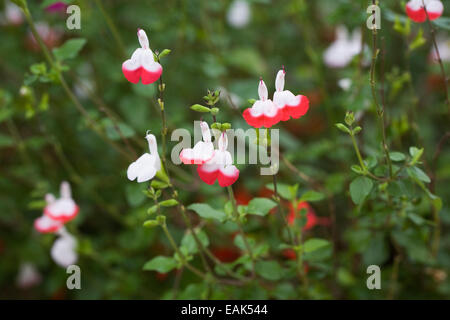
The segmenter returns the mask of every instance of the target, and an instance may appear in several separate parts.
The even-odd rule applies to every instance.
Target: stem
[[[109,16],[107,12],[104,8],[102,3],[101,0],[94,0],[96,4],[104,18],[107,24],[107,25],[111,32],[116,42],[119,47],[122,56],[126,56],[126,50],[118,31],[114,23],[113,19]]]
[[[72,101],[77,109],[86,119],[90,127],[106,142],[110,144],[113,148],[126,157],[130,160],[133,160],[129,153],[124,150],[118,145],[114,142],[107,138],[107,137],[96,124],[87,111],[79,101],[73,93],[67,84],[63,75],[60,69],[56,63],[52,55],[44,43],[36,29],[34,22],[28,8],[23,8],[24,14],[30,26],[33,35],[40,47],[43,52],[46,59],[50,65],[57,73],[58,79],[67,95]]]
[[[241,223],[239,219],[239,212],[238,214],[237,206],[232,187],[228,186],[227,188],[230,201],[231,201],[233,209],[233,213],[235,217],[239,230],[244,242],[244,244],[252,262],[252,277],[254,277],[256,273],[255,268],[256,270],[255,263],[255,258],[253,254],[253,252],[250,245],[249,244],[244,231]]]
[[[376,87],[375,72],[376,66],[376,62],[379,51],[377,47],[377,29],[374,27],[372,30],[372,61],[370,71],[370,82],[372,94],[373,99],[376,107],[380,129],[382,134],[382,145],[385,155],[389,170],[389,175],[392,179],[393,174],[391,161],[386,140],[385,119],[384,104],[381,108],[377,98]],[[377,1],[374,0],[371,2],[375,5]]]
[[[440,54],[437,44],[435,34],[436,32],[432,24],[425,6],[424,0],[422,0],[423,8],[426,14],[427,22],[429,26],[431,34],[432,40],[436,53],[440,67],[441,72],[444,82],[446,98],[446,102],[450,113],[450,100],[448,90],[448,86],[446,74],[445,70]]]

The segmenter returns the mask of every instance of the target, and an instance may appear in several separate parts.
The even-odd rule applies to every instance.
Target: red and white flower
[[[141,48],[136,49],[129,60],[126,60],[122,65],[122,70],[124,75],[129,82],[137,84],[140,79],[143,84],[151,84],[159,79],[163,71],[162,67],[159,63],[155,61],[153,53],[149,46],[149,42],[146,34],[144,30],[138,29],[137,35]]]
[[[43,211],[45,215],[53,220],[58,221],[65,223],[75,218],[79,211],[79,207],[72,198],[71,194],[71,190],[70,186],[68,182],[62,182],[60,188],[60,199],[55,199],[53,195],[49,194],[46,197],[47,204]]]
[[[295,96],[292,92],[288,90],[284,90],[285,78],[285,72],[284,68],[277,73],[275,84],[276,90],[273,97],[273,102],[277,107],[282,121],[286,121],[290,119],[290,117],[297,119],[304,115],[308,111],[309,107],[309,101],[306,96],[300,95]]]
[[[226,134],[223,132],[218,141],[218,149],[215,150],[213,158],[205,163],[197,167],[197,171],[202,181],[210,185],[214,184],[217,179],[220,186],[225,187],[232,185],[239,177],[239,170],[231,163],[233,163],[231,155],[227,150],[228,143]]]
[[[180,157],[181,161],[185,164],[196,164],[200,165],[212,159],[214,152],[214,148],[213,144],[211,140],[211,133],[208,125],[206,122],[202,121],[200,125],[202,136],[203,141],[200,141],[195,144],[194,148],[188,148],[181,150]]]
[[[78,255],[76,251],[77,243],[76,239],[63,228],[60,232],[60,236],[54,243],[51,249],[51,256],[55,263],[65,268],[71,265],[75,264],[78,258]]]
[[[57,221],[52,219],[46,215],[45,214],[40,217],[34,220],[34,227],[38,232],[43,233],[50,233],[57,232],[63,225],[62,221]]]
[[[272,101],[273,100],[268,99],[268,91],[266,86],[262,78],[259,83],[258,92],[260,99],[255,102],[251,108],[247,108],[243,113],[243,117],[250,126],[257,128],[264,127],[269,128],[274,125],[278,123],[281,119],[281,115],[278,111],[278,109]]]
[[[406,12],[409,18],[415,22],[421,23],[426,21],[427,17],[427,13],[430,20],[434,20],[440,17],[444,10],[444,6],[440,0],[412,0],[406,3]]]
[[[156,137],[154,135],[147,132],[146,138],[148,142],[149,148],[150,153],[145,153],[134,162],[130,164],[127,171],[127,175],[128,179],[132,181],[136,179],[138,183],[145,182],[151,180],[161,168],[161,163],[160,158],[158,153]]]

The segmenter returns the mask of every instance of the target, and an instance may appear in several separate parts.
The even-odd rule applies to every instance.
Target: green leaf
[[[424,149],[423,148],[419,149],[415,147],[410,147],[409,151],[412,158],[412,159],[410,163],[411,165],[415,165],[418,162],[424,151]]]
[[[190,109],[194,111],[203,113],[207,113],[211,112],[211,109],[207,107],[203,106],[199,104],[195,104],[191,106]]]
[[[335,126],[341,131],[345,133],[350,134],[351,132],[349,128],[348,127],[341,123],[336,123]]]
[[[289,185],[281,183],[277,183],[277,191],[280,197],[289,200],[293,200],[294,198],[291,192],[290,187]],[[270,184],[266,184],[266,187],[271,190],[274,191],[274,188],[272,183],[268,183]]]
[[[399,152],[391,152],[390,151],[389,156],[392,161],[403,161],[407,158],[406,157],[403,153]]]
[[[148,220],[143,223],[144,228],[145,227],[148,228],[152,228],[160,225],[158,221],[156,220]]]
[[[143,270],[150,271],[156,271],[162,273],[166,273],[177,267],[177,263],[175,259],[171,257],[159,256],[156,257],[149,261],[143,266]]]
[[[316,238],[310,238],[312,239],[308,239],[303,245],[303,249],[305,253],[309,253],[323,248],[327,247],[332,244],[328,241],[324,239]]]
[[[169,185],[165,182],[164,182],[157,180],[152,180],[151,184],[151,188],[152,187],[156,189],[164,189],[168,187]]]
[[[188,206],[188,209],[192,210],[197,213],[200,217],[207,219],[214,219],[219,221],[222,222],[225,220],[226,216],[224,212],[222,211],[217,210],[213,208],[207,204],[200,203],[196,203]]]
[[[263,278],[272,281],[276,281],[281,279],[284,271],[283,269],[278,262],[274,261],[257,261],[255,266],[255,270],[257,274],[261,276]]]
[[[63,45],[58,48],[53,49],[53,53],[58,60],[63,61],[63,60],[75,58],[84,46],[86,43],[86,39],[82,38],[78,38],[76,39],[71,39],[66,41]]]
[[[147,210],[147,214],[151,215],[157,212],[158,210],[158,205],[154,205]]]
[[[270,211],[272,209],[277,205],[277,203],[267,198],[254,198],[249,202],[248,206],[247,213],[257,215],[263,216],[267,215]]]
[[[239,234],[235,236],[234,241],[233,241],[235,245],[243,251],[247,251],[248,250],[243,237],[241,234]],[[247,237],[244,239],[246,239],[250,248],[253,248],[255,244],[255,241],[252,239]]]
[[[198,252],[199,251],[194,237],[192,233],[188,232],[183,238],[180,245],[186,249],[188,253],[193,254]],[[196,230],[196,235],[203,247],[205,247],[205,248],[209,246],[209,240],[207,234],[202,230]]]
[[[159,59],[160,59],[166,56],[171,53],[171,50],[169,49],[164,49],[159,55]]]
[[[311,190],[306,192],[301,196],[300,201],[302,201],[313,202],[322,200],[325,197],[323,193],[318,192]]]
[[[350,185],[350,194],[353,201],[356,205],[357,205],[361,204],[371,191],[373,186],[373,181],[366,177],[358,177],[352,181]]]
[[[166,207],[172,207],[178,205],[178,201],[174,199],[168,199],[170,200],[161,201],[160,204],[161,206]]]
[[[430,183],[431,181],[427,174],[424,171],[417,167],[414,166],[412,167],[407,168],[407,172],[410,177],[417,179],[426,183]]]

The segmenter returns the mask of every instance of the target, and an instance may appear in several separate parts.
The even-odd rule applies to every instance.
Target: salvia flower
[[[206,122],[202,121],[200,125],[202,136],[203,141],[200,141],[195,144],[194,148],[188,148],[181,150],[180,157],[181,161],[185,164],[196,164],[200,165],[212,159],[214,152],[214,148],[213,144],[211,140],[211,133],[208,125]]]
[[[135,84],[139,82],[139,79],[145,85],[153,83],[159,79],[163,71],[162,67],[159,63],[155,61],[153,53],[149,46],[149,41],[146,34],[144,30],[138,29],[137,35],[141,48],[136,49],[129,60],[126,60],[122,65],[122,70],[124,75],[128,81]]]
[[[415,22],[421,23],[426,21],[427,17],[427,13],[430,20],[434,20],[440,17],[444,10],[444,6],[440,0],[412,0],[406,3],[406,12],[409,18]],[[425,3],[425,9],[423,8]],[[426,8],[426,13],[425,11]]]
[[[136,179],[138,183],[145,182],[151,180],[161,168],[161,163],[160,158],[158,153],[156,137],[154,135],[147,132],[146,139],[147,139],[150,153],[145,153],[134,162],[130,164],[127,171],[127,175],[128,179],[132,181]]]
[[[41,283],[42,279],[41,275],[34,264],[28,262],[26,263],[22,263],[20,266],[19,272],[16,281],[17,286],[22,289],[27,289],[35,286]]]
[[[215,150],[213,158],[205,163],[197,167],[197,171],[202,181],[210,185],[214,184],[217,179],[220,186],[225,187],[232,185],[239,177],[239,170],[232,164],[233,162],[231,154],[227,150],[228,143],[227,136],[224,131],[220,137],[218,141],[218,149]]]
[[[51,249],[51,256],[55,263],[63,267],[67,267],[71,265],[75,264],[78,258],[78,255],[76,251],[77,243],[76,239],[63,228],[59,233],[60,237],[55,241]]]
[[[46,215],[45,214],[40,217],[34,220],[34,227],[38,232],[43,233],[53,233],[58,231],[63,225],[62,221],[57,221],[50,218]]]
[[[256,101],[251,108],[247,108],[243,113],[243,117],[250,126],[257,128],[264,127],[269,128],[274,125],[278,123],[281,119],[281,115],[272,100],[268,99],[268,91],[264,81],[260,79],[258,90],[259,100]]]
[[[228,10],[227,15],[227,20],[230,25],[235,28],[242,28],[246,26],[249,22],[251,17],[251,11],[249,3],[245,0],[234,0],[231,4]]]
[[[273,101],[277,108],[282,121],[286,121],[290,119],[290,117],[297,119],[304,115],[308,111],[309,105],[309,101],[306,96],[300,95],[295,96],[292,92],[288,90],[284,90],[285,78],[285,72],[284,68],[277,73],[275,84],[276,90],[273,97]]]
[[[5,9],[3,15],[1,15],[1,20],[0,24],[4,25],[8,25],[17,26],[22,24],[24,20],[24,17],[22,11],[18,6],[14,4],[9,1],[5,1]]]
[[[70,184],[64,181],[60,186],[60,199],[55,199],[54,195],[48,194],[46,197],[47,204],[43,211],[45,215],[53,220],[58,221],[65,223],[75,218],[79,211],[79,207],[72,198]]]
[[[336,40],[324,51],[323,58],[326,65],[331,68],[341,68],[347,66],[352,60],[354,56],[360,53],[361,49],[361,38],[362,36],[360,30],[355,30],[351,36],[349,35],[348,31],[345,26],[338,26],[336,32]]]

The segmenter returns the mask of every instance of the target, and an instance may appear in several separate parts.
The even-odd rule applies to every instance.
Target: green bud
[[[152,228],[160,225],[160,223],[156,220],[148,220],[143,223],[144,228],[145,227],[148,228]]]
[[[174,199],[171,199],[167,200],[160,202],[160,205],[164,207],[169,207],[176,206],[178,203],[178,201]]]
[[[357,126],[357,127],[353,129],[353,133],[356,134],[357,134],[363,129],[359,126]]]
[[[171,50],[169,49],[164,49],[159,55],[159,59],[160,59],[166,56],[171,53]]]
[[[210,109],[212,114],[213,115],[217,115],[219,111],[219,108],[215,108],[217,107]]]
[[[212,124],[211,127],[212,129],[221,130],[222,126],[222,124],[217,122],[216,122]]]
[[[147,210],[147,214],[151,215],[157,212],[159,207],[157,206],[159,205],[154,205]]]
[[[211,109],[207,107],[203,106],[199,104],[195,104],[190,107],[191,110],[198,112],[204,113],[211,112]]]
[[[340,123],[337,123],[335,124],[337,128],[343,132],[350,134],[351,133],[349,129],[350,128],[347,128],[344,124]]]
[[[345,122],[348,126],[352,126],[352,124],[353,124],[355,120],[354,117],[354,113],[350,111],[346,113],[345,118]]]
[[[231,129],[231,124],[229,123],[223,123],[221,127],[223,129],[221,130],[227,131],[225,130]]]
[[[157,220],[160,225],[164,225],[166,222],[166,217],[162,215],[160,215],[156,217],[156,222]]]
[[[154,179],[151,183],[151,186],[156,189],[163,189],[168,187],[169,185],[166,183],[161,181],[155,180]]]

